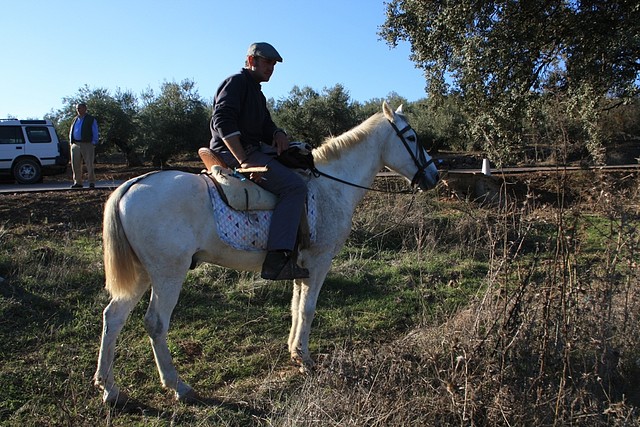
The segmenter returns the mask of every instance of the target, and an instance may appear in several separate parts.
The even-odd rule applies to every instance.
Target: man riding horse
[[[289,139],[285,132],[275,125],[267,108],[266,99],[261,90],[261,83],[269,81],[277,62],[282,62],[282,58],[275,48],[267,43],[262,42],[251,44],[248,50],[244,67],[240,72],[229,77],[219,86],[214,99],[213,114],[210,127],[212,135],[210,148],[224,160],[230,168],[268,167],[266,172],[252,175],[251,179],[259,185],[277,196],[277,201],[270,225],[267,246],[267,254],[261,270],[261,278],[273,280],[287,280],[309,277],[309,271],[297,265],[294,253],[297,234],[307,195],[307,187],[305,181],[296,173],[275,160],[275,155],[279,155],[289,147]]]

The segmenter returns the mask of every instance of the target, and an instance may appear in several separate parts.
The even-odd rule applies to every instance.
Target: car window
[[[0,126],[0,144],[24,144],[24,138],[20,126]]]
[[[26,130],[29,140],[33,143],[48,143],[52,141],[51,136],[47,127],[27,126]]]

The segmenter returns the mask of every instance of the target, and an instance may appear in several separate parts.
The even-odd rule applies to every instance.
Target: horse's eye
[[[416,137],[415,135],[411,135],[407,137],[407,140],[411,142],[416,142]]]

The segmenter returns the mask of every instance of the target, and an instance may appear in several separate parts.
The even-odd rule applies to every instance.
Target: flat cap
[[[264,42],[258,42],[250,45],[247,52],[247,56],[256,56],[261,57],[267,59],[274,60],[278,62],[284,61],[280,55],[273,46],[268,43]]]

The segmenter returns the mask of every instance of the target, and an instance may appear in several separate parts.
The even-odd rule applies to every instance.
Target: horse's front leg
[[[299,310],[300,297],[302,285],[302,280],[294,280],[293,287],[293,292],[291,304],[291,318],[292,324],[288,340],[288,346],[291,356],[293,362],[296,363],[298,362],[298,354],[296,353],[297,341],[297,331],[299,318],[298,314]]]
[[[292,361],[300,366],[301,372],[306,373],[313,369],[314,364],[309,351],[309,339],[311,327],[314,317],[318,296],[330,266],[330,259],[325,268],[317,268],[312,270],[310,279],[298,279],[294,281],[293,295],[291,308],[292,320],[292,325],[288,341],[288,345]]]

